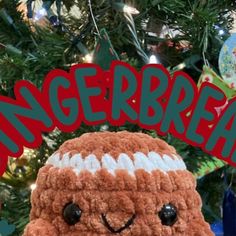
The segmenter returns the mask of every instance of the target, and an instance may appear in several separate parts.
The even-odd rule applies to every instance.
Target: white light
[[[34,20],[37,21],[41,19],[43,17],[47,15],[47,11],[43,8],[42,8],[37,12],[36,13],[34,17]]]
[[[160,64],[160,63],[155,55],[151,55],[149,59],[149,64]]]
[[[100,131],[106,131],[110,128],[109,127],[106,123],[104,126],[103,124],[100,128]]]
[[[178,70],[181,70],[185,68],[186,66],[186,64],[184,63],[182,63],[178,65]]]
[[[38,11],[40,15],[45,16],[47,13],[47,11],[43,8]]]
[[[224,35],[225,34],[224,30],[220,29],[219,31],[219,35]]]
[[[31,183],[30,188],[32,191],[36,189],[37,185],[36,184],[32,184]]]
[[[140,13],[136,8],[128,6],[129,5],[125,5],[123,9],[124,12],[126,13],[135,14],[139,14]]]
[[[35,16],[34,17],[34,21],[38,21],[40,19],[37,15]]]
[[[87,54],[86,56],[85,54],[84,60],[88,63],[92,63],[93,59],[92,55],[91,54]]]

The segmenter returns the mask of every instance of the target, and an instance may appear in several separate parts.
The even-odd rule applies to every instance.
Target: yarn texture
[[[40,169],[38,175],[36,183],[37,187],[32,193],[31,198],[32,207],[30,215],[30,223],[26,226],[23,236],[109,236],[113,235],[130,236],[213,236],[209,226],[205,221],[201,212],[202,201],[196,190],[196,181],[192,174],[187,170],[182,159],[176,152],[174,148],[162,140],[142,133],[131,133],[123,130],[122,132],[109,132],[87,133],[78,138],[66,141],[48,160],[45,166]],[[160,217],[160,211],[170,203],[177,216],[173,225],[164,225]],[[72,209],[78,209],[76,213],[72,211],[71,215],[79,222],[71,225],[66,222],[63,213],[67,204],[74,204]]]

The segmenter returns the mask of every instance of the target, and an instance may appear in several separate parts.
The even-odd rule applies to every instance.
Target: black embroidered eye
[[[177,210],[175,206],[171,204],[167,204],[163,206],[161,210],[158,214],[160,218],[163,225],[172,226],[177,220]]]
[[[63,217],[66,223],[70,225],[75,225],[78,221],[79,223],[80,217],[81,219],[82,212],[78,205],[77,205],[73,203],[70,203],[66,205],[63,210]]]

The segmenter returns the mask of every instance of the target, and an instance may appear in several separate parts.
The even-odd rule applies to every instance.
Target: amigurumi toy
[[[111,132],[87,133],[78,138],[67,141],[48,160],[45,166],[40,169],[36,183],[37,187],[32,193],[31,202],[32,202],[31,221],[26,227],[23,236],[109,236],[113,235],[132,236],[213,236],[208,224],[204,220],[201,210],[201,198],[195,189],[196,182],[192,174],[186,170],[186,166],[173,147],[161,140],[142,133],[131,133],[124,131],[115,133]]]

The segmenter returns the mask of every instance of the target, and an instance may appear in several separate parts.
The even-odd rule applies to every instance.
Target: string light
[[[177,68],[179,70],[181,70],[185,68],[186,66],[186,64],[184,63],[182,63],[178,65]]]
[[[222,29],[219,30],[219,35],[224,35],[225,33],[226,32]]]
[[[123,12],[131,14],[139,14],[140,13],[136,8],[126,5],[124,5],[123,10]]]
[[[100,131],[106,131],[110,128],[109,127],[106,123],[104,126],[103,124],[100,128]]]
[[[92,55],[81,41],[79,41],[76,45],[76,46],[80,51],[83,55],[83,60],[88,63],[91,63],[93,61],[93,57]]]
[[[41,18],[47,15],[47,12],[45,8],[42,8],[35,14],[34,19],[36,21],[40,20]]]
[[[225,35],[226,31],[225,33],[225,30],[224,30],[220,27],[218,25],[214,25],[214,28],[218,31],[218,35],[221,36]]]
[[[34,183],[35,184],[31,184],[30,187],[31,191],[34,191],[36,189],[37,185]]]
[[[160,64],[160,63],[156,56],[152,54],[149,58],[149,64]]]
[[[138,14],[140,13],[136,8],[132,7],[120,2],[113,2],[112,5],[113,9],[114,9],[118,11],[130,14]]]
[[[92,55],[90,54],[86,54],[84,57],[84,61],[88,63],[92,63],[93,59]]]

